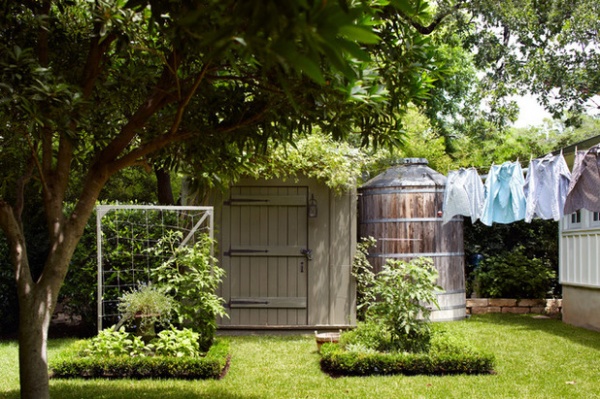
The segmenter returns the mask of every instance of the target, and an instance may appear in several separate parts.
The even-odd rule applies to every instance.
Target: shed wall
[[[356,247],[356,192],[350,192],[337,195],[326,186],[314,179],[300,178],[287,180],[275,179],[265,180],[243,179],[236,186],[279,187],[288,187],[299,186],[308,187],[309,196],[313,195],[318,205],[318,217],[308,219],[308,246],[312,251],[312,260],[308,261],[307,276],[307,322],[305,327],[341,327],[355,324],[355,311],[356,299],[354,279],[351,275],[351,267]],[[224,210],[224,202],[230,193],[213,192],[208,202],[215,206],[215,236],[219,245],[217,257],[221,265],[228,265],[228,260],[226,255],[227,247],[227,221],[222,219],[228,215]],[[218,321],[221,328],[232,327],[254,328],[287,327],[261,324],[241,325],[237,322],[225,318]],[[226,282],[220,292],[224,299],[228,297]]]

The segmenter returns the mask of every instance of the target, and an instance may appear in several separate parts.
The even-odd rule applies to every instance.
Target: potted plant
[[[119,299],[118,309],[122,316],[121,321],[114,327],[117,329],[124,324],[135,325],[137,335],[141,336],[144,341],[148,342],[156,336],[155,325],[167,326],[171,324],[171,315],[176,304],[174,299],[165,293],[165,291],[148,284],[141,284],[136,288],[122,295]]]

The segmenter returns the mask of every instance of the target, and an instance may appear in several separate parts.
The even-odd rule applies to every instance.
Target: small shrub
[[[380,351],[382,352],[390,350],[390,336],[389,332],[383,324],[371,322],[359,322],[356,328],[343,332],[340,337],[340,346],[348,351],[353,345],[356,351],[356,348],[366,348],[370,350]]]
[[[132,357],[145,355],[149,352],[146,349],[145,344],[140,337],[131,334],[125,331],[125,327],[121,327],[118,331],[111,328],[100,331],[97,336],[89,340],[83,348],[80,353],[83,356],[111,357],[118,356],[128,356]]]
[[[383,323],[390,335],[390,344],[395,350],[415,352],[428,350],[431,333],[430,324],[428,319],[431,312],[430,306],[438,306],[435,292],[443,290],[435,284],[438,274],[430,258],[418,258],[407,262],[389,259],[377,275],[372,289],[373,295],[376,299],[369,307],[367,313],[367,319],[374,323]]]
[[[493,298],[513,298],[520,299],[524,298],[539,299],[546,298],[548,292],[552,290],[552,285],[557,275],[550,265],[542,259],[527,256],[524,246],[517,246],[514,250],[485,258],[481,263],[479,267],[474,270],[474,283],[479,296]]]
[[[181,232],[172,232],[161,240],[155,249],[156,255],[171,254],[170,258],[152,271],[152,277],[157,285],[161,286],[177,300],[175,310],[180,325],[188,327],[199,333],[200,344],[201,350],[208,350],[215,336],[217,327],[216,316],[227,316],[223,304],[223,300],[215,293],[226,271],[217,266],[217,259],[211,255],[211,249],[214,243],[208,235],[203,235],[201,239],[192,246],[180,246],[183,236]]]
[[[187,328],[181,330],[171,327],[170,329],[164,330],[159,333],[158,338],[150,342],[153,346],[156,355],[160,356],[189,357],[197,357],[200,355],[199,340],[199,334]]]
[[[372,237],[362,238],[362,241],[358,243],[352,266],[352,274],[355,278],[356,282],[357,302],[357,319],[360,321],[365,321],[368,308],[375,300],[372,288],[375,282],[375,273],[373,272],[373,268],[367,258],[368,253],[370,248],[375,247],[376,243],[376,239]]]

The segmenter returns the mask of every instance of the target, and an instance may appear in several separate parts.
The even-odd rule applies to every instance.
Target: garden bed
[[[321,348],[321,367],[323,371],[335,377],[346,376],[393,375],[399,374],[408,375],[442,375],[465,374],[493,374],[494,360],[493,355],[483,354],[470,350],[458,350],[442,351],[434,350],[422,353],[396,352],[370,352],[364,353],[344,350],[339,344],[325,343]]]
[[[215,342],[204,356],[198,357],[147,356],[117,356],[113,357],[95,356],[80,356],[77,347],[81,344],[75,343],[69,353],[50,363],[50,378],[104,378],[111,379],[130,378],[135,379],[158,378],[185,379],[219,379],[225,376],[229,368],[230,356],[230,345],[228,340],[220,339]]]

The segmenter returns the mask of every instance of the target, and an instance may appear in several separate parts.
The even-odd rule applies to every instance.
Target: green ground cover
[[[79,398],[212,398],[235,399],[281,398],[489,398],[600,398],[598,383],[600,376],[600,333],[573,327],[556,320],[536,319],[527,315],[487,315],[474,317],[467,321],[446,323],[446,330],[460,338],[467,340],[477,349],[493,353],[496,359],[494,375],[420,376],[352,377],[332,378],[321,372],[314,338],[309,335],[277,336],[248,336],[231,338],[232,363],[228,374],[221,380],[186,381],[176,380],[50,380],[51,396],[62,399]],[[0,398],[18,398],[17,344],[13,342],[1,342],[0,347]],[[70,344],[73,340],[51,340],[48,356],[56,356]]]

